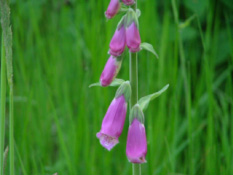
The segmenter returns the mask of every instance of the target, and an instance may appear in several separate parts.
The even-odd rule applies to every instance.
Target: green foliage
[[[152,94],[146,96],[139,99],[138,103],[141,109],[144,110],[147,108],[150,102],[151,101],[158,97],[164,92],[166,91],[169,86],[170,85],[167,85],[164,87],[159,91]]]
[[[73,175],[79,174],[90,175],[94,174],[109,175],[126,175],[131,174],[131,165],[128,161],[125,154],[127,131],[129,123],[127,118],[119,144],[110,152],[101,147],[95,134],[100,130],[101,122],[108,107],[115,94],[117,87],[101,88],[87,88],[93,82],[97,82],[108,58],[109,43],[122,15],[117,15],[114,19],[106,21],[104,14],[108,4],[109,0],[74,0],[70,1],[56,0],[11,0],[11,22],[13,31],[14,71],[15,147],[15,174],[46,175],[51,175],[55,173]],[[155,175],[199,174],[204,175],[232,175],[233,153],[232,147],[233,143],[233,82],[232,78],[233,66],[233,39],[232,8],[225,4],[232,2],[227,0],[215,1],[197,1],[193,0],[175,1],[177,14],[177,24],[175,21],[171,1],[152,1],[138,0],[138,7],[142,11],[139,19],[141,40],[152,44],[159,55],[159,60],[149,59],[154,56],[146,51],[139,52],[139,97],[145,96],[169,83],[169,89],[158,98],[150,102],[149,110],[145,111],[145,126],[147,134],[148,146],[147,163],[142,165],[142,174]],[[129,77],[129,67],[127,53],[123,60],[122,67],[117,78]],[[198,16],[182,29],[176,27],[194,15]],[[183,47],[184,60],[181,60],[180,47],[180,40]],[[8,143],[9,130],[6,130],[6,143]],[[10,113],[6,110],[7,118]],[[6,123],[6,129],[10,124]]]

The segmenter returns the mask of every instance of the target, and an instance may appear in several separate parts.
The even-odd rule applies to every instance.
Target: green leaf
[[[161,90],[157,92],[141,98],[138,102],[138,103],[142,110],[146,109],[148,106],[150,102],[151,101],[159,96],[165,91],[168,89],[169,85],[168,83],[167,85],[162,88]]]
[[[124,82],[126,82],[124,80],[120,79],[114,79],[114,81],[108,86],[119,86]],[[98,83],[94,83],[90,85],[89,84],[89,88],[96,86],[103,86],[99,83],[101,82],[96,82]]]
[[[151,44],[147,43],[141,43],[141,46],[140,44],[141,49],[143,49],[148,51],[152,53],[157,57],[155,58],[159,58],[158,54],[156,52]]]

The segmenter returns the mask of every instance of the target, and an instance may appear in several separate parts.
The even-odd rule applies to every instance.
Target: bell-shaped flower
[[[122,59],[123,58],[119,57],[117,58],[111,55],[108,60],[104,68],[100,77],[100,82],[102,86],[107,86],[111,84],[111,83],[117,75],[121,67]]]
[[[126,39],[127,47],[129,48],[130,52],[138,52],[140,49],[141,40],[138,28],[135,22],[132,22],[126,29]]]
[[[136,13],[133,9],[129,9],[127,13],[125,21],[126,35],[126,42],[128,49],[129,47],[130,52],[138,52],[140,49],[141,40],[138,28],[139,28],[138,19],[138,17]]]
[[[114,56],[119,56],[124,52],[126,44],[125,28],[124,25],[120,25],[116,30],[112,38],[109,46],[110,48],[109,53]]]
[[[132,5],[136,2],[133,0],[122,0],[122,2],[126,5]]]
[[[127,101],[129,100],[130,96],[131,90],[129,82],[124,82],[118,89],[115,96],[108,109],[102,122],[101,130],[96,134],[97,138],[99,138],[101,145],[110,151],[119,141],[118,139],[122,132],[125,120],[127,109]]]
[[[127,139],[126,151],[126,155],[127,155],[129,161],[133,163],[146,163],[145,157],[147,153],[147,144],[145,128],[143,123],[144,119],[144,116],[139,106],[137,105],[135,105],[132,109],[130,116],[131,123],[129,127]]]
[[[109,19],[113,18],[118,12],[120,8],[120,4],[119,0],[110,0],[110,2],[107,9],[105,13],[105,16]]]

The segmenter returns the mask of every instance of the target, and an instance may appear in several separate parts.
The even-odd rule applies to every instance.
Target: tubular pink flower
[[[103,120],[100,132],[99,131],[96,135],[98,139],[99,138],[101,145],[110,151],[118,142],[119,144],[118,137],[121,135],[123,128],[125,120],[125,118],[127,110],[127,103],[123,94],[120,97],[114,98],[109,107],[107,111]]]
[[[120,8],[120,4],[119,0],[111,0],[107,9],[105,13],[105,16],[109,19],[113,18],[118,12]]]
[[[108,86],[114,79],[119,71],[119,70],[121,66],[121,61],[118,61],[116,57],[110,56],[108,60],[100,77],[100,82],[102,86]]]
[[[127,156],[129,161],[133,163],[146,163],[145,157],[147,153],[147,145],[146,134],[144,124],[143,124],[136,118],[134,118],[129,128],[128,133],[126,149],[126,154]]]
[[[124,51],[126,45],[125,28],[123,24],[121,27],[117,28],[114,34],[114,36],[113,36],[109,46],[110,48],[110,49],[109,53],[114,56],[120,56]]]
[[[127,47],[129,48],[130,52],[138,52],[140,49],[141,40],[139,32],[137,27],[135,23],[136,22],[132,22],[126,29],[126,39]]]
[[[122,0],[122,2],[126,5],[131,5],[135,3],[135,1],[133,0]]]

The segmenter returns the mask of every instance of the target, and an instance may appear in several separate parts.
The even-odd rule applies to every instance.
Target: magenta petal
[[[109,53],[114,56],[120,56],[124,51],[126,44],[125,29],[124,25],[122,25],[122,27],[118,29],[116,29],[116,30],[113,37],[112,38],[112,39],[109,46],[110,48],[110,49]]]
[[[131,124],[129,128],[128,133],[126,149],[126,154],[130,162],[135,163],[146,163],[145,157],[147,153],[147,144],[145,128],[143,124],[135,118]]]
[[[110,19],[114,17],[117,13],[118,12],[120,7],[120,3],[119,0],[111,0],[108,7],[106,13],[105,11],[105,16]]]
[[[109,107],[106,113],[102,123],[101,129],[99,133],[97,133],[97,137],[100,139],[100,143],[107,149],[110,150],[118,143],[118,139],[122,132],[124,126],[125,118],[127,110],[127,104],[123,95],[122,95],[117,98],[114,98]]]
[[[132,22],[130,26],[126,28],[126,40],[127,46],[130,50],[130,52],[138,52],[140,49],[141,40],[139,32],[137,27],[135,23],[136,22]]]
[[[107,62],[101,75],[100,80],[102,86],[108,86],[110,83],[111,85],[111,83],[117,74],[118,72],[119,64],[117,62],[116,58],[115,58],[112,56],[111,55]]]
[[[104,134],[100,132],[98,132],[96,136],[98,137],[96,138],[99,138],[101,145],[106,148],[106,149],[110,151],[118,142],[119,144],[118,138],[115,138]]]
[[[126,5],[131,5],[135,3],[135,1],[133,0],[122,0],[122,2]]]

